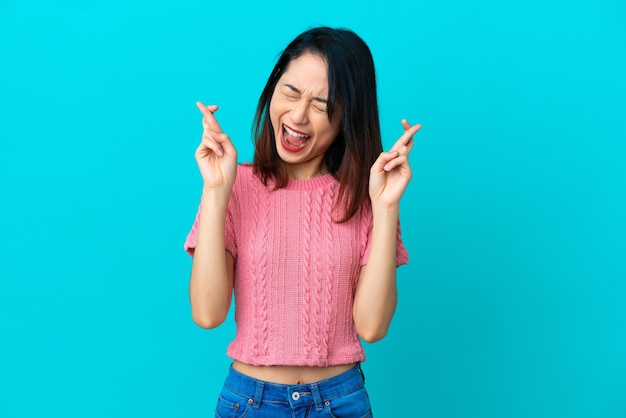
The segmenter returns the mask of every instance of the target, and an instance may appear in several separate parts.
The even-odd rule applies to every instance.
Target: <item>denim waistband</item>
[[[359,363],[349,370],[328,379],[306,384],[294,385],[280,384],[256,379],[239,372],[231,366],[224,385],[225,388],[235,393],[248,398],[253,407],[258,408],[262,402],[269,402],[290,404],[292,408],[314,404],[316,409],[320,409],[324,403],[358,390],[364,386],[364,377],[360,365]]]

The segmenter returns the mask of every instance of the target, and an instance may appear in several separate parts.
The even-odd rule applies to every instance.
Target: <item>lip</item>
[[[294,132],[300,134],[305,135],[310,137],[310,135],[304,132],[294,129],[290,126],[286,124],[281,124],[280,136],[282,148],[291,153],[297,153],[301,151],[306,147],[307,143],[306,142],[300,146],[293,146],[292,144],[288,143],[285,137],[284,133],[285,127]]]
[[[284,123],[281,125],[284,126],[288,128],[290,130],[297,133],[303,135],[311,137],[309,136],[312,136],[308,133],[295,129],[289,125],[288,125]]]

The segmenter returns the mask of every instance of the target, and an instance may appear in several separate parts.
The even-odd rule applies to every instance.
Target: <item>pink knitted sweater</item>
[[[309,180],[299,181],[290,180],[286,187],[274,191],[271,184],[266,186],[254,175],[250,165],[239,165],[228,209],[225,232],[226,249],[235,258],[235,275],[234,279],[236,334],[226,353],[232,358],[253,365],[328,366],[363,361],[366,357],[356,332],[352,314],[353,296],[360,269],[367,262],[372,226],[371,210],[367,204],[349,221],[341,224],[333,222],[332,208],[338,191],[339,183],[329,174]],[[201,207],[185,243],[185,249],[193,256]],[[396,265],[407,263],[408,257],[398,232]]]

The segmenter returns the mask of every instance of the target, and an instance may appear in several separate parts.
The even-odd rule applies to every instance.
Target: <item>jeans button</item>
[[[298,392],[293,392],[291,397],[292,397],[293,400],[296,401],[300,398],[300,393]]]

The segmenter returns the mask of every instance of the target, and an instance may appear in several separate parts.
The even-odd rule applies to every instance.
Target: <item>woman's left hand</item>
[[[412,126],[403,118],[402,123],[404,129],[404,133],[396,142],[388,152],[382,152],[372,166],[370,171],[369,188],[370,199],[373,205],[379,204],[390,207],[398,204],[411,178],[412,174],[408,159],[408,155],[414,145],[414,141],[413,137],[423,125],[417,124]]]

